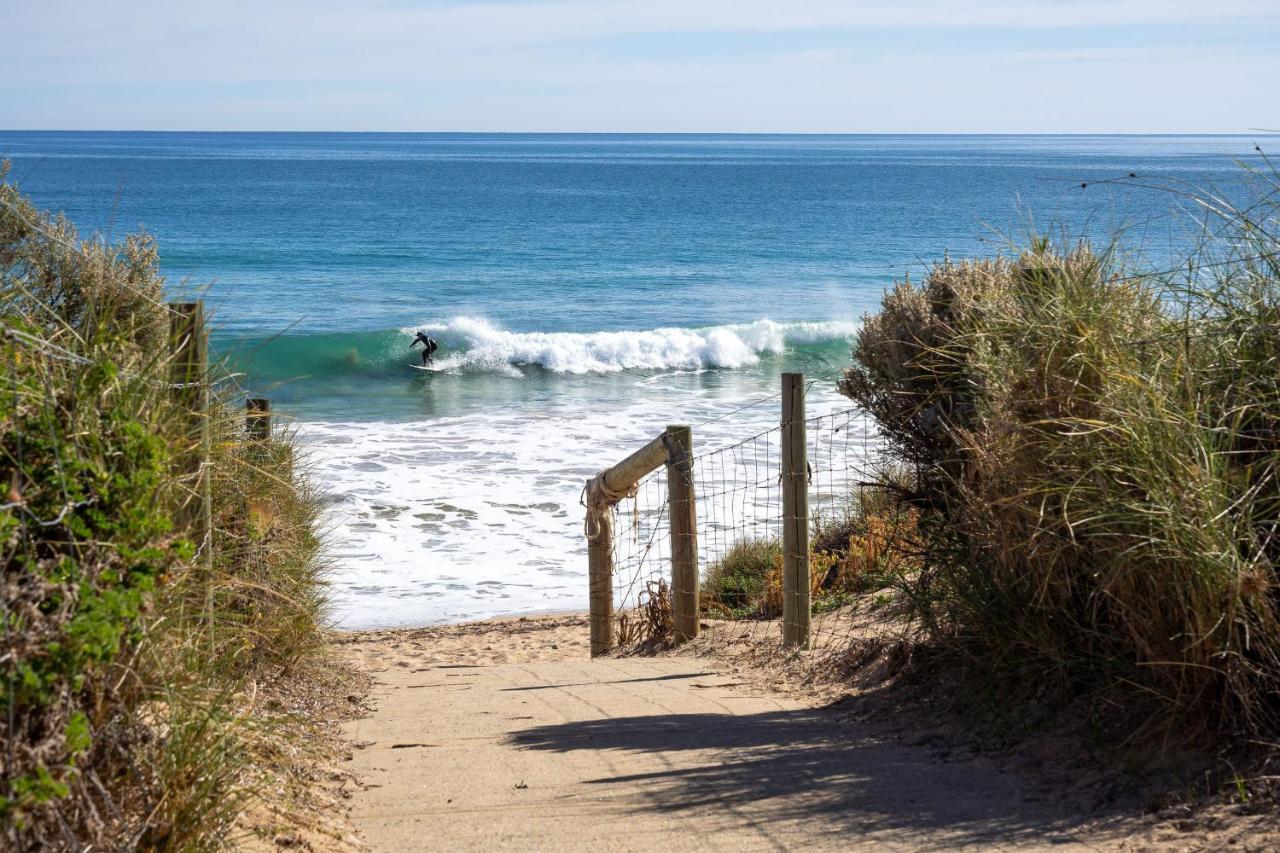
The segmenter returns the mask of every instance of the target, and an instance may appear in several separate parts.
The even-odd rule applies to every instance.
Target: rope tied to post
[[[612,489],[607,482],[608,468],[599,472],[587,482],[580,497],[580,504],[587,509],[584,525],[584,532],[588,539],[595,539],[605,530],[608,523],[608,514],[614,505],[626,498],[634,497],[636,493],[635,485],[621,491]]]

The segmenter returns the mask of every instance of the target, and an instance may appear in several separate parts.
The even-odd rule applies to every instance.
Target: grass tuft
[[[1280,331],[1280,180],[1274,172],[1257,176],[1263,183],[1256,202],[1238,209],[1217,198],[1201,200],[1213,223],[1205,244],[1179,277],[1125,269],[1109,253],[1037,240],[1016,259],[937,264],[921,284],[899,283],[862,327],[841,389],[875,416],[897,459],[919,471],[915,487],[902,491],[903,504],[918,514],[921,566],[904,584],[916,616],[938,645],[966,656],[981,679],[1016,691],[1021,684],[1060,705],[1085,700],[1101,719],[1116,720],[1131,737],[1229,734],[1242,740],[1275,733],[1280,723],[1280,604],[1275,563],[1280,550]]]
[[[289,679],[305,679],[323,664],[323,589],[316,531],[318,502],[293,464],[292,436],[280,431],[267,442],[250,441],[244,429],[242,400],[229,376],[215,368],[208,374],[212,531],[179,509],[195,492],[183,461],[200,448],[190,433],[190,414],[170,387],[169,318],[154,242],[142,235],[115,246],[99,239],[81,240],[68,222],[39,212],[9,183],[0,165],[0,484],[0,555],[4,568],[4,632],[0,660],[0,702],[6,721],[0,783],[0,846],[15,850],[108,849],[189,850],[225,847],[241,835],[243,810],[290,770],[279,758],[304,721],[271,708],[266,696]]]

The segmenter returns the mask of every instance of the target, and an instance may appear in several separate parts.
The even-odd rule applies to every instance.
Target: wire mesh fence
[[[781,633],[783,582],[783,519],[784,432],[781,424],[727,445],[696,452],[692,461],[695,496],[700,615],[704,622],[734,622],[750,631]],[[889,470],[881,439],[865,411],[850,408],[805,419],[810,542],[810,579],[815,612],[814,632],[831,631],[830,613],[838,616],[850,578],[841,576],[862,557],[867,557],[869,529],[884,522],[877,518]],[[671,509],[669,498],[670,467],[659,467],[639,481],[612,509],[613,606],[617,616],[617,644],[624,646],[668,635],[671,627],[672,566]]]

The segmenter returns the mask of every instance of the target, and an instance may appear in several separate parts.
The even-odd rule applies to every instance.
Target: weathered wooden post
[[[195,535],[206,554],[206,560],[211,559],[212,549],[207,541],[212,528],[211,478],[208,469],[210,453],[209,393],[207,378],[208,350],[208,334],[202,301],[170,303],[170,374],[172,399],[185,414],[187,445],[180,456],[181,472],[191,488],[183,497],[177,511],[179,526],[194,528]]]
[[[784,563],[783,568],[783,641],[785,645],[808,648],[811,618],[807,457],[804,388],[804,375],[799,373],[784,373],[782,377],[782,402],[781,425],[783,538]]]
[[[613,565],[613,541],[611,504],[601,500],[602,495],[593,495],[588,487],[588,507],[586,531],[588,541],[590,649],[591,656],[595,657],[606,652],[614,647]],[[593,507],[590,501],[597,501],[597,505]]]
[[[591,655],[595,657],[614,648],[613,531],[611,514],[616,503],[629,494],[642,478],[669,460],[671,447],[678,446],[691,450],[691,434],[685,426],[686,437],[683,444],[673,444],[669,432],[665,432],[617,464],[601,472],[587,482],[585,491],[586,517],[586,535],[588,542]],[[697,633],[696,566],[696,541],[691,537],[682,535],[681,539],[690,550],[693,568],[693,603],[694,625],[692,635]],[[696,531],[692,502],[692,486],[691,467],[686,463],[689,503],[687,531]],[[673,522],[672,534],[675,541],[675,527]]]
[[[251,440],[260,441],[270,440],[271,430],[270,401],[265,398],[246,398],[246,433]]]
[[[697,564],[697,537],[696,508],[692,464],[692,429],[686,425],[670,425],[666,429],[667,449],[667,467],[670,523],[672,578],[672,600],[675,641],[682,642],[695,638],[699,631],[699,584]]]

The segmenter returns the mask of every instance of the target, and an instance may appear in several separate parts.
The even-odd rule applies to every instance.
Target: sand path
[[[733,680],[706,659],[671,657],[588,660],[580,617],[353,635],[343,648],[358,665],[374,674],[370,716],[349,724],[355,771],[364,784],[352,800],[352,817],[363,840],[376,851],[449,850],[613,850],[952,849],[970,845],[987,849],[1098,849],[1096,832],[1085,844],[1078,825],[996,766],[973,758],[947,763],[925,748],[879,739],[842,716],[837,708],[820,708]]]

